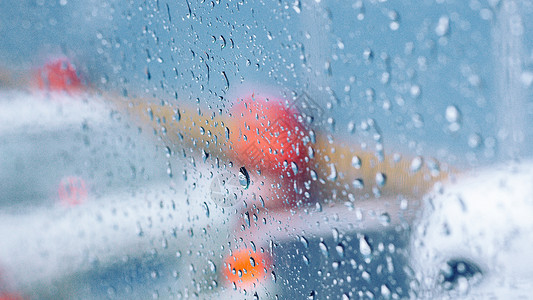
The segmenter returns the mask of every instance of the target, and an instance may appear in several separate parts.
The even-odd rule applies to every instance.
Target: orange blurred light
[[[238,288],[244,289],[252,287],[257,283],[262,282],[267,278],[268,266],[270,263],[270,256],[264,253],[259,253],[248,250],[235,250],[225,261],[224,275],[230,284],[234,284]]]

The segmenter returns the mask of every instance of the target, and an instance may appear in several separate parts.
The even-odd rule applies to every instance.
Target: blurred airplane
[[[61,99],[61,105],[68,105],[68,101],[80,102],[74,106],[83,110],[84,101],[102,101],[113,110],[118,110],[146,132],[153,132],[163,145],[175,152],[186,149],[199,163],[209,156],[211,162],[216,161],[217,172],[239,174],[240,198],[246,203],[229,223],[228,230],[238,232],[252,230],[252,225],[263,219],[265,224],[276,223],[276,217],[289,220],[291,212],[305,212],[311,209],[330,211],[340,204],[359,214],[361,210],[381,212],[373,219],[387,218],[386,211],[394,221],[400,214],[405,223],[411,222],[423,196],[436,182],[445,181],[453,170],[433,160],[416,157],[390,155],[379,149],[375,151],[364,149],[357,143],[337,141],[319,125],[312,109],[318,107],[304,91],[292,99],[282,99],[255,90],[237,98],[228,113],[201,111],[193,105],[141,98],[126,98],[113,92],[97,90],[89,85],[77,71],[75,64],[65,57],[53,59],[25,75],[18,75],[19,80],[12,80],[16,77],[3,70],[0,85],[7,89],[25,89],[41,98]],[[228,284],[236,289],[246,289],[271,278],[265,275],[272,271],[273,254],[249,249],[247,243],[238,244],[223,261],[222,275]],[[82,210],[103,205],[90,200],[85,182],[78,176],[67,176],[62,179],[58,189],[60,201],[73,205],[82,205]],[[242,239],[266,249],[266,236],[273,236],[273,231],[263,229],[263,233]],[[32,216],[30,221],[18,216],[17,220],[38,226],[39,222],[47,220],[47,214],[43,213],[39,218]],[[126,207],[128,202],[117,194],[110,203]],[[66,269],[56,266],[48,274],[66,274]],[[125,248],[132,244],[124,238],[115,237]],[[291,223],[295,229],[306,226],[305,222]],[[61,225],[77,215],[67,213]],[[291,237],[279,236],[278,241],[287,241]],[[211,217],[214,227],[224,219],[216,221]],[[43,280],[38,276],[27,283]],[[74,255],[59,252],[57,259],[65,255]],[[47,260],[42,260],[42,267],[46,269]],[[372,120],[367,120],[366,126],[373,126]],[[31,238],[31,233],[25,232],[25,238]],[[18,243],[14,236],[9,242]],[[91,95],[82,101],[83,95]],[[21,224],[13,219],[10,223]],[[363,222],[371,223],[370,219]]]

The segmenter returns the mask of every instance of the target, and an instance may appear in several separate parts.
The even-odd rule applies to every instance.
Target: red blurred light
[[[236,104],[232,109],[233,115],[231,121],[232,135],[231,139],[238,159],[246,166],[252,168],[257,167],[269,174],[278,176],[290,168],[291,161],[303,167],[306,152],[303,144],[304,126],[298,122],[296,110],[285,106],[282,101],[274,99],[268,99],[253,94]]]
[[[82,178],[75,176],[68,176],[70,177],[65,177],[60,181],[58,189],[58,193],[60,201],[63,205],[69,206],[73,206],[81,204],[86,201],[88,195],[88,191],[85,182]]]
[[[59,59],[54,59],[48,62],[43,66],[36,70],[35,78],[37,86],[40,90],[74,92],[80,91],[83,87],[82,82],[73,64],[71,64],[69,60],[65,58],[57,58]]]

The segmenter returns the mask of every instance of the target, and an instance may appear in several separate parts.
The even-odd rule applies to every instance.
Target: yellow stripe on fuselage
[[[307,172],[315,171],[319,178],[312,185],[313,194],[318,198],[336,201],[353,197],[358,200],[369,198],[401,196],[412,199],[419,199],[437,182],[447,179],[450,171],[446,166],[439,166],[435,160],[423,161],[420,168],[412,168],[412,158],[403,157],[397,160],[393,159],[392,155],[386,155],[381,160],[375,152],[362,150],[356,145],[347,145],[330,144],[325,133],[316,131],[316,143],[311,144],[314,153],[314,157],[310,159]],[[144,99],[130,100],[125,99],[123,102],[132,116],[142,123],[154,129],[156,134],[169,146],[178,146],[202,149],[218,158],[223,162],[236,161],[238,155],[232,147],[232,134],[236,129],[231,127],[230,116],[200,113],[198,109],[186,106],[176,107],[169,105],[161,105]],[[353,166],[352,161],[355,155],[360,161],[360,167]],[[379,179],[385,179],[384,183]]]

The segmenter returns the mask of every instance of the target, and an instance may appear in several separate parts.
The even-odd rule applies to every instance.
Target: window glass
[[[343,0],[235,1],[226,0],[142,1],[0,0],[0,252],[0,299],[139,299],[160,298],[283,299],[528,298],[533,276],[533,261],[528,253],[532,239],[533,192],[531,188],[533,48],[533,2],[525,0],[441,0],[429,1]]]

